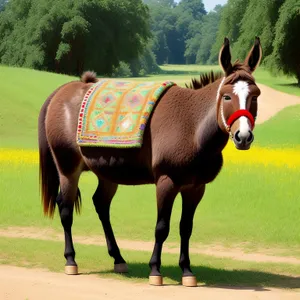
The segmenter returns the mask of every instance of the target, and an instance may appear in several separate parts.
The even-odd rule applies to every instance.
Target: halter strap
[[[230,128],[235,121],[239,118],[243,116],[248,118],[251,124],[253,130],[255,125],[255,121],[253,116],[249,111],[245,109],[241,109],[233,113],[229,118],[227,122],[228,127]]]

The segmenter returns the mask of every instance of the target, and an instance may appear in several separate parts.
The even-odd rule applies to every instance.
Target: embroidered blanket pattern
[[[95,146],[123,148],[142,147],[144,129],[155,104],[159,99],[164,91],[176,84],[169,81],[163,83],[128,81],[121,81],[113,79],[101,79],[90,88],[85,95],[82,103],[79,115],[77,133],[77,143],[81,146]]]

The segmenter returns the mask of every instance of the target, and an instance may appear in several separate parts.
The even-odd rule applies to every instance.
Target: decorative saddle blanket
[[[79,115],[77,134],[77,143],[81,146],[96,146],[122,148],[142,147],[144,129],[155,104],[166,89],[176,84],[168,81],[161,84],[153,82],[120,81],[112,79],[103,79],[94,84],[87,92],[84,97]]]

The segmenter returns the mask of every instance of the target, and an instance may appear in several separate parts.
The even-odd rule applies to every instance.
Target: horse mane
[[[224,84],[232,84],[239,80],[244,80],[250,83],[255,83],[255,79],[254,78],[251,74],[250,69],[249,67],[241,63],[237,60],[231,67],[227,72],[229,73],[229,74],[225,80]],[[185,84],[186,87],[195,90],[200,89],[207,85],[212,83],[221,78],[224,76],[222,72],[216,72],[210,71],[212,72],[200,74],[200,80],[193,78],[191,83],[189,85]]]
[[[186,87],[192,89],[197,90],[195,89],[200,89],[209,84],[221,78],[222,78],[223,74],[220,72],[215,72],[211,71],[206,73],[200,74],[200,80],[193,78],[191,83],[189,85],[185,84]]]
[[[224,84],[233,84],[239,80],[243,80],[246,81],[251,84],[255,83],[255,80],[251,73],[250,68],[250,67],[241,63],[237,60],[228,71],[228,75],[229,74],[226,78],[224,82]]]

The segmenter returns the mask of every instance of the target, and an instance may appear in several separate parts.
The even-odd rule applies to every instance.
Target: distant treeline
[[[297,77],[300,83],[300,0],[228,0],[227,4],[223,6],[217,5],[213,11],[206,13],[202,0],[181,0],[178,4],[173,0],[143,0],[150,7],[151,25],[151,30],[153,34],[152,47],[158,64],[217,64],[219,51],[225,36],[229,37],[232,47],[232,57],[244,59],[249,48],[253,43],[255,36],[260,36],[263,49],[263,63],[271,69],[281,69],[286,73]]]
[[[156,64],[217,64],[219,50],[226,35],[231,41],[233,58],[244,59],[246,52],[252,44],[255,36],[260,36],[263,49],[263,62],[267,67],[296,76],[300,83],[300,40],[299,36],[300,20],[300,0],[229,0],[225,6],[217,5],[214,10],[207,13],[201,0],[181,0],[178,4],[173,0],[19,0],[0,0],[0,63],[78,75],[84,70],[91,69],[102,75],[123,76],[140,76],[161,71]]]

